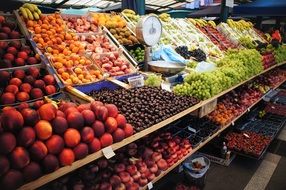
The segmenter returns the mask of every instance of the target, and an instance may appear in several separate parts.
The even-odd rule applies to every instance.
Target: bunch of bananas
[[[197,25],[201,27],[203,27],[209,25],[213,27],[214,28],[216,28],[216,23],[213,21],[207,21],[203,19],[197,19],[189,18],[188,21],[195,25]]]
[[[170,15],[166,13],[163,13],[159,15],[159,17],[162,21],[167,22],[169,21],[171,17],[170,16]]]
[[[19,12],[25,19],[32,20],[39,20],[40,18],[41,12],[39,8],[34,4],[26,3],[21,7],[19,8]]]
[[[231,28],[235,28],[239,30],[243,30],[252,28],[253,26],[254,25],[250,22],[246,22],[245,20],[234,21],[231,19],[227,19],[227,23]]]
[[[125,9],[121,12],[124,13],[125,16],[128,17],[131,21],[138,22],[138,21],[140,17],[141,16],[137,15],[136,14],[133,10],[129,9]]]

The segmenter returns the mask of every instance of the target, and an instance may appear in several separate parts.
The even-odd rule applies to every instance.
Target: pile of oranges
[[[67,31],[64,21],[58,12],[53,14],[45,15],[41,15],[40,20],[27,20],[26,25],[28,29],[33,35],[33,40],[37,43],[37,47],[50,58],[51,62],[58,74],[64,82],[65,84],[70,85],[80,84],[92,82],[96,81],[102,78],[101,72],[95,67],[87,67],[93,65],[92,61],[87,58],[83,55],[85,51],[84,45],[80,42],[78,37],[75,33]]]

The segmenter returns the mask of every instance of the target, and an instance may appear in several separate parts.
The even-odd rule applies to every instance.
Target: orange
[[[34,26],[34,22],[32,20],[28,20],[27,23],[28,28],[29,27],[33,27]]]
[[[41,32],[41,28],[39,27],[35,27],[34,30],[35,28],[35,32],[36,34],[40,34]]]
[[[68,40],[72,40],[72,38],[71,34],[68,33],[65,35],[65,39]]]
[[[67,72],[63,72],[61,75],[64,80],[66,80],[70,78],[70,76]]]

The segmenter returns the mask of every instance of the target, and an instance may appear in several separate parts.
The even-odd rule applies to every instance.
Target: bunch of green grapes
[[[256,46],[252,40],[249,36],[242,36],[244,37],[240,37],[239,40],[240,44],[244,46],[246,48],[251,49],[255,49],[256,47]]]
[[[274,50],[275,59],[277,63],[281,63],[285,61],[286,61],[286,46],[282,46],[284,45],[280,46]]]
[[[161,85],[162,79],[160,75],[153,74],[149,74],[151,75],[148,75],[146,81],[145,79],[144,83],[146,86],[156,87],[160,87]]]

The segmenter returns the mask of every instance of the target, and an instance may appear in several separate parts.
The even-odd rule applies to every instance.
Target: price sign
[[[108,159],[113,158],[111,157],[115,156],[115,154],[111,146],[109,146],[103,149],[102,150],[104,156]]]

